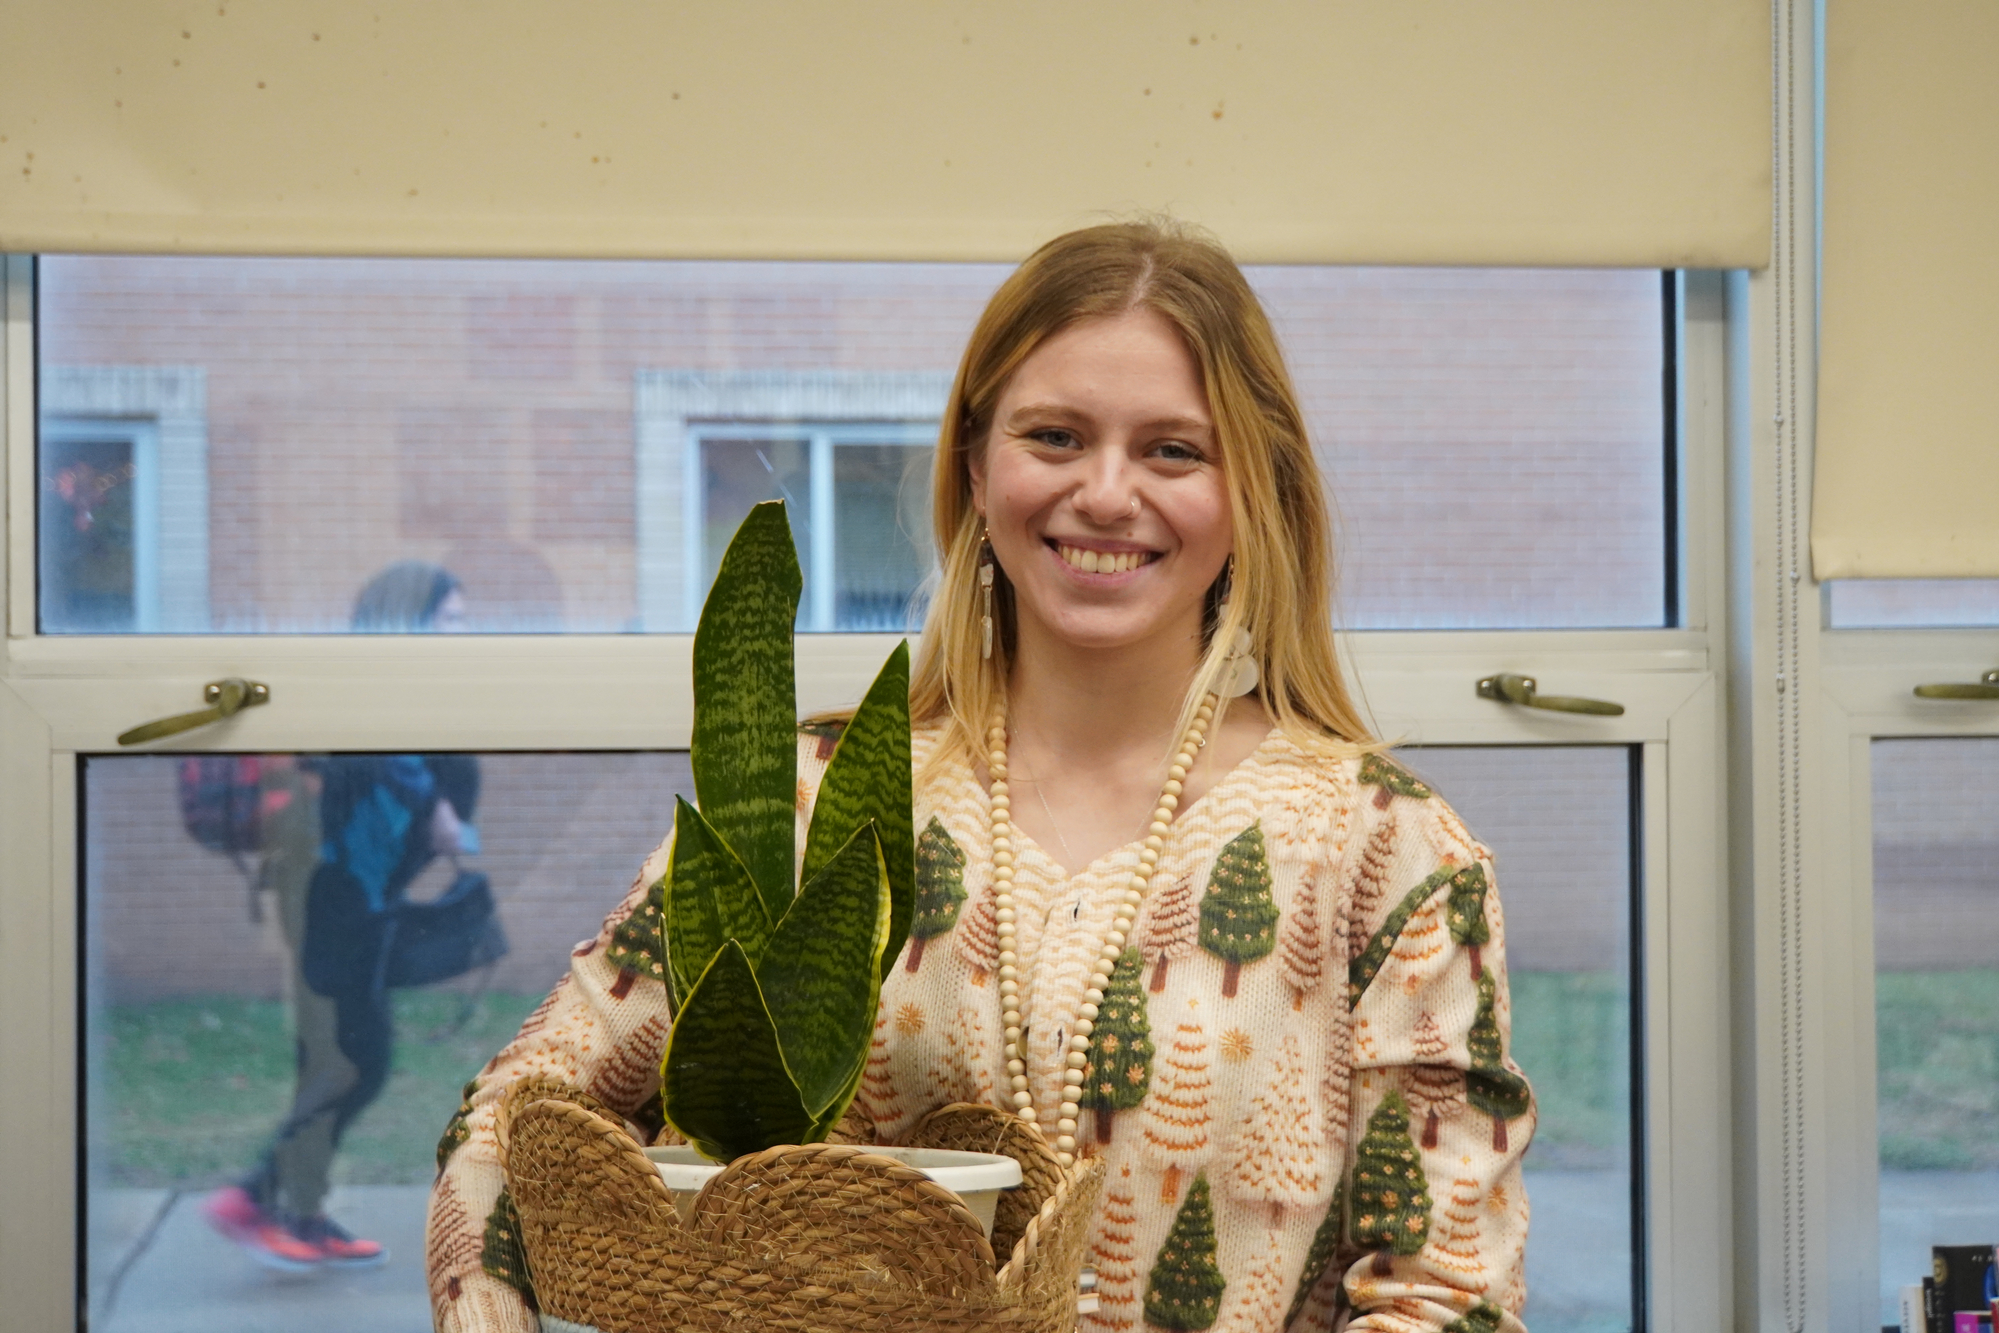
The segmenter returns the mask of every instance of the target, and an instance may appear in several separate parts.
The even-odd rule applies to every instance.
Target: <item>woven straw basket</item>
[[[959,1103],[930,1113],[907,1139],[912,1146],[1004,1153],[1020,1161],[1024,1184],[1001,1195],[991,1241],[954,1193],[857,1143],[774,1147],[733,1161],[700,1192],[690,1223],[683,1224],[659,1175],[616,1116],[579,1091],[534,1079],[510,1091],[500,1113],[502,1159],[539,1305],[546,1316],[610,1333],[929,1331],[954,1333],[1072,1333],[1076,1323],[1079,1279],[1103,1176],[1100,1160],[1064,1170],[1039,1132],[994,1107]],[[849,1120],[843,1131],[873,1133]]]

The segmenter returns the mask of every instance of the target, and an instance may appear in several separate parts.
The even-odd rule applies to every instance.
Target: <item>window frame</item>
[[[270,683],[272,703],[154,748],[179,752],[355,749],[618,750],[685,747],[691,727],[690,634],[535,636],[38,636],[34,620],[34,397],[32,260],[6,257],[0,388],[8,494],[0,546],[8,605],[0,668],[0,831],[11,850],[0,905],[0,1051],[0,1177],[10,1181],[10,1203],[0,1210],[0,1282],[27,1321],[67,1327],[79,1301],[79,1012],[78,755],[116,751],[115,734],[135,723],[196,706],[203,683],[233,674]],[[1350,671],[1381,735],[1431,745],[1625,744],[1640,747],[1641,955],[1633,1008],[1644,1030],[1642,1154],[1632,1163],[1644,1206],[1637,1328],[1676,1331],[1723,1327],[1733,1300],[1730,1045],[1730,906],[1725,861],[1724,713],[1718,655],[1724,634],[1727,311],[1721,274],[1693,273],[1675,280],[1681,314],[1671,419],[1679,479],[1680,628],[1624,630],[1366,631],[1341,636]],[[797,644],[801,710],[857,699],[897,635],[802,635]],[[1628,711],[1617,719],[1535,712],[1478,698],[1475,681],[1498,670],[1532,673],[1547,691],[1617,699]],[[641,504],[661,503],[659,472],[641,467]],[[639,386],[642,451],[646,424],[644,379]]]
[[[1823,1190],[1823,1207],[1814,1211],[1833,1284],[1827,1303],[1839,1333],[1875,1333],[1879,1284],[1879,1169],[1874,918],[1872,744],[1879,739],[1999,737],[1999,701],[1920,700],[1912,694],[1916,684],[1975,680],[1999,664],[1999,629],[1826,629],[1821,631],[1818,714],[1821,817],[1817,836],[1825,910],[1806,943],[1808,967],[1827,979],[1845,978],[1846,984],[1821,983],[1813,1000],[1819,1035],[1806,1055],[1824,1146],[1814,1172]]]

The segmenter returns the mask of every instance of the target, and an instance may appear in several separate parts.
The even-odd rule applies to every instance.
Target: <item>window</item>
[[[43,633],[182,632],[207,626],[209,516],[204,373],[197,367],[123,365],[75,366],[44,365],[41,378],[39,472],[43,497],[38,518]]]
[[[785,501],[806,577],[799,621],[801,630],[865,632],[921,628],[919,592],[934,563],[929,528],[929,465],[950,380],[942,373],[640,371],[638,382],[638,465],[643,514],[639,555],[642,622],[646,628],[690,632],[729,537],[752,504],[774,499]]]
[[[1827,625],[1837,629],[1863,628],[1981,627],[1999,625],[1999,580],[1961,579],[1854,579],[1829,582],[1826,586]]]
[[[54,457],[92,423],[122,422],[159,457],[158,618],[99,623],[87,642],[52,613],[67,556],[10,527],[10,672],[0,703],[22,809],[49,810],[22,865],[47,881],[4,900],[16,939],[47,943],[8,978],[51,1035],[29,1053],[83,1104],[14,1175],[58,1219],[85,1213],[84,1286],[115,1320],[216,1319],[249,1279],[197,1224],[194,1199],[253,1157],[285,1084],[284,923],[267,894],[260,923],[229,859],[193,845],[175,809],[176,760],[118,752],[120,729],[196,706],[203,683],[237,675],[268,683],[272,701],[168,745],[189,752],[274,755],[477,753],[489,780],[479,823],[513,951],[485,985],[409,996],[396,1017],[409,1113],[370,1110],[338,1178],[342,1215],[391,1239],[397,1255],[374,1288],[279,1288],[270,1299],[317,1323],[422,1315],[419,1175],[437,1132],[419,1103],[491,1044],[623,889],[638,853],[663,833],[690,717],[684,641],[727,532],[751,502],[787,499],[807,576],[798,653],[802,709],[858,698],[890,643],[920,622],[928,549],[928,459],[956,356],[1003,266],[938,264],[654,263],[54,256],[7,262],[9,394],[31,399],[41,367],[40,440],[8,436],[9,458]],[[1535,1331],[1714,1327],[1724,1316],[1728,1205],[1719,995],[1727,952],[1717,853],[1718,710],[1708,636],[1719,566],[1722,320],[1717,279],[1656,272],[1254,269],[1288,350],[1338,506],[1348,660],[1374,718],[1496,849],[1515,938],[1515,1049],[1544,1094],[1545,1135],[1530,1157]],[[393,561],[443,565],[463,581],[475,633],[342,639],[360,586]],[[1524,709],[1478,696],[1476,682],[1499,671],[1533,675],[1543,693],[1617,700],[1616,718]],[[181,399],[56,398],[58,382],[176,376]],[[81,1040],[47,1001],[55,994],[80,997]],[[175,465],[198,472],[207,489],[173,491]]]
[[[1002,265],[670,262],[666,263],[52,256],[40,259],[36,343],[45,412],[159,416],[162,446],[161,619],[122,626],[137,631],[280,633],[344,631],[360,587],[392,561],[415,558],[448,567],[465,585],[471,627],[492,632],[686,632],[703,584],[690,533],[709,521],[690,424],[891,425],[901,446],[937,420],[960,349]],[[1342,624],[1355,629],[1647,628],[1680,624],[1674,409],[1676,301],[1654,272],[1269,267],[1250,270],[1282,337],[1339,512]],[[801,617],[808,629],[840,627],[840,601],[901,593],[927,526],[913,500],[897,510],[915,546],[871,555],[834,544],[832,566],[887,583],[832,590],[833,606]],[[812,491],[822,506],[846,484],[876,497],[853,505],[879,511],[886,482],[844,439],[833,450],[849,467]]]
[[[1922,1281],[1935,1245],[1986,1245],[1999,1237],[1999,1212],[1991,1185],[1999,1174],[1999,881],[1995,881],[1993,803],[1999,796],[1999,714],[1991,701],[1916,698],[1917,684],[1974,682],[1999,662],[1989,631],[1838,630],[1824,635],[1825,787],[1830,818],[1824,842],[1827,920],[1810,961],[1856,993],[1821,1018],[1828,1056],[1823,1072],[1830,1105],[1851,1110],[1828,1120],[1826,1151],[1839,1187],[1824,1222],[1829,1247],[1855,1276],[1851,1299],[1889,1324],[1899,1319],[1899,1290]],[[1835,970],[1848,958],[1859,964],[1851,975]]]

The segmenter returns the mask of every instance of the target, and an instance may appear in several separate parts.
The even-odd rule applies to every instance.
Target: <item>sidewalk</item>
[[[93,1333],[348,1333],[427,1333],[431,1326],[423,1263],[423,1227],[428,1189],[423,1186],[360,1186],[335,1189],[329,1200],[329,1213],[357,1234],[382,1241],[389,1251],[387,1265],[370,1271],[285,1274],[265,1269],[209,1228],[200,1215],[201,1193],[175,1194],[162,1190],[99,1189],[91,1195],[90,1264]]]
[[[94,1333],[427,1333],[431,1326],[423,1266],[422,1233],[428,1189],[420,1185],[337,1188],[328,1209],[342,1224],[389,1247],[388,1264],[373,1271],[287,1275],[266,1270],[211,1230],[199,1215],[202,1194],[173,1194],[163,1190],[98,1190],[92,1196],[90,1273]],[[1628,1327],[1630,1276],[1628,1267],[1629,1205],[1621,1172],[1542,1171],[1527,1177],[1534,1218],[1529,1255],[1530,1325],[1537,1333],[1581,1333]]]

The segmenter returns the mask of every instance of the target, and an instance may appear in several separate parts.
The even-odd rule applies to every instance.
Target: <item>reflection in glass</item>
[[[1999,870],[1999,738],[1882,739],[1871,744],[1873,829],[1880,1283],[1882,1323],[1898,1319],[1897,1291],[1929,1272],[1931,1245],[1999,1245]]]
[[[120,422],[65,419],[45,431],[40,450],[40,613],[44,633],[119,633],[142,629],[142,612],[153,613],[156,590],[150,586],[150,544],[140,533],[150,516],[135,498],[142,485],[140,431]]]
[[[1523,1165],[1532,1212],[1527,1255],[1529,1301],[1523,1320],[1534,1333],[1610,1333],[1634,1328],[1634,1272],[1641,1253],[1634,1241],[1633,1102],[1632,914],[1633,910],[1631,751],[1622,747],[1424,747],[1401,752],[1408,763],[1438,790],[1494,854],[1507,934],[1507,967],[1512,996],[1512,1054],[1533,1085],[1541,1121]]]
[[[929,561],[925,488],[901,491],[887,524],[894,458],[866,460],[866,447],[930,450],[956,362],[1004,264],[647,262],[69,255],[38,260],[36,345],[45,483],[56,484],[67,430],[120,422],[140,452],[131,556],[110,539],[98,555],[55,530],[78,516],[72,499],[43,505],[44,632],[347,633],[354,595],[374,570],[404,558],[441,564],[463,580],[472,630],[503,632],[688,632],[702,597],[711,526],[732,527],[752,500],[789,492],[828,579],[800,612],[807,630],[902,628]],[[1248,269],[1275,323],[1339,512],[1342,623],[1354,628],[1659,626],[1667,621],[1665,322],[1658,272],[1284,267]],[[769,440],[765,460],[719,461],[720,440]],[[129,611],[117,588],[127,558],[138,585]],[[124,464],[86,459],[101,479]]]
[[[1827,582],[1828,623],[1835,628],[1892,628],[1971,627],[1999,625],[1999,579],[1844,579]]]
[[[91,1328],[122,1333],[231,1329],[307,1333],[336,1329],[426,1330],[431,1326],[421,1236],[437,1141],[465,1081],[515,1033],[670,823],[673,797],[693,794],[684,753],[339,757],[330,763],[286,756],[89,757],[84,769],[86,1274]],[[207,1214],[225,1190],[255,1176],[291,1110],[312,1096],[299,1078],[340,1075],[321,1056],[357,1049],[353,1034],[315,1031],[334,1006],[301,984],[290,943],[300,927],[298,883],[312,881],[331,859],[315,834],[336,831],[349,846],[342,863],[370,883],[369,848],[431,846],[440,835],[427,818],[401,829],[396,812],[423,814],[417,759],[469,815],[456,835],[459,864],[434,856],[405,887],[399,881],[412,865],[373,867],[388,892],[434,901],[465,867],[488,875],[511,950],[496,962],[432,986],[389,989],[384,1020],[394,1042],[385,1085],[346,1128],[332,1157],[324,1213],[353,1236],[386,1245],[386,1260],[371,1268],[318,1263],[279,1272],[269,1246],[230,1243]],[[279,1164],[290,1189],[317,1190],[290,1160]],[[476,771],[477,799],[465,793],[466,770]],[[299,1135],[290,1152],[312,1156]]]
[[[699,557],[688,565],[701,571],[701,584],[688,590],[687,605],[699,606],[741,519],[755,503],[784,501],[803,576],[798,626],[806,631],[891,632],[921,629],[920,593],[933,564],[928,530],[928,478],[936,431],[933,423],[785,423],[799,433],[779,436],[767,425],[696,423],[689,428],[699,443],[703,515]]]

